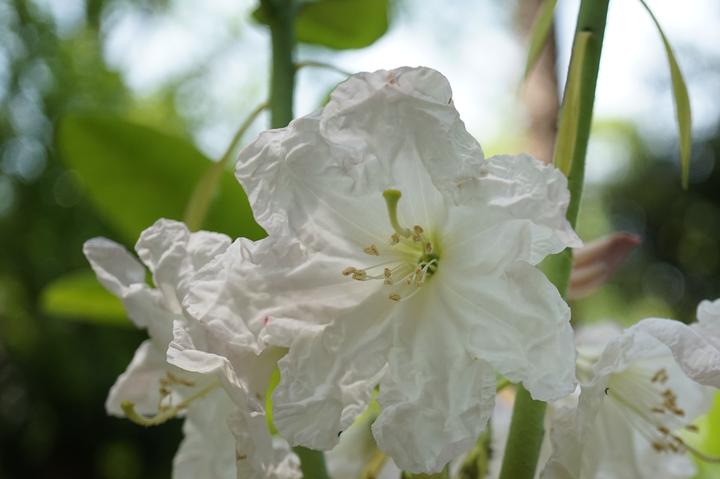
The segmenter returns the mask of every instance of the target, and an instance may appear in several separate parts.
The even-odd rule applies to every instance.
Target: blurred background
[[[105,415],[103,403],[110,386],[125,368],[145,333],[133,329],[120,306],[95,283],[80,249],[87,238],[103,235],[132,247],[139,232],[160,216],[181,218],[192,188],[211,160],[218,160],[247,114],[267,98],[270,48],[267,28],[251,19],[257,4],[250,0],[0,0],[0,478],[167,478],[180,436],[179,420],[150,430]],[[644,239],[606,287],[573,305],[577,322],[610,318],[629,324],[649,315],[692,321],[698,301],[720,296],[720,145],[720,28],[720,3],[713,0],[648,1],[670,39],[688,84],[693,111],[694,142],[689,191],[681,190],[676,127],[667,62],[658,33],[638,2],[612,1],[597,93],[595,124],[589,150],[587,182],[579,230],[586,241],[620,229],[640,235]],[[567,66],[578,0],[559,1],[554,35],[528,83],[522,84],[528,32],[540,1],[445,1],[366,0],[352,26],[353,38],[300,44],[296,116],[315,110],[344,74],[308,62],[323,62],[351,72],[422,64],[442,71],[452,83],[456,107],[488,155],[529,151],[542,158],[551,156],[558,98]],[[236,235],[260,237],[263,233],[251,220],[243,193],[227,172],[205,227]],[[262,115],[245,138],[249,142],[269,121]]]

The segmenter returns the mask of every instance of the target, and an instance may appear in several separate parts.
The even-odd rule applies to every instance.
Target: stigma
[[[368,256],[377,258],[376,263],[363,267],[349,266],[342,271],[342,275],[358,281],[365,281],[374,280],[381,281],[388,290],[388,299],[397,302],[405,300],[414,295],[437,271],[440,259],[434,243],[421,225],[415,225],[411,228],[404,227],[399,221],[397,207],[402,193],[397,190],[386,190],[383,194],[387,207],[388,219],[393,232],[388,236],[388,241],[383,244],[370,244],[363,247],[362,251]]]

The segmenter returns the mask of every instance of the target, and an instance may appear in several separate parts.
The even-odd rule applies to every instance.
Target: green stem
[[[575,33],[588,32],[590,36],[585,52],[580,80],[581,88],[578,117],[577,136],[568,183],[571,197],[567,213],[567,219],[573,227],[576,225],[582,193],[585,167],[585,159],[590,132],[595,93],[609,0],[582,0]],[[544,434],[544,417],[546,404],[532,399],[529,392],[519,384],[512,419],[500,476],[500,479],[530,479],[534,477]],[[548,258],[543,265],[550,279],[565,298],[572,265],[572,252],[568,249],[562,253]]]
[[[272,47],[272,66],[270,92],[271,108],[271,128],[284,128],[293,118],[294,81],[296,68],[293,60],[295,43],[294,30],[294,21],[296,13],[296,7],[291,0],[262,0],[262,5],[268,13]]]

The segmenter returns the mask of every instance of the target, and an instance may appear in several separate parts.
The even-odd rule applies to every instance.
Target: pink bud
[[[582,247],[574,249],[573,253],[574,257],[573,266],[568,293],[568,298],[572,300],[588,296],[608,281],[633,248],[640,244],[641,238],[637,235],[622,232],[609,235],[589,243]]]

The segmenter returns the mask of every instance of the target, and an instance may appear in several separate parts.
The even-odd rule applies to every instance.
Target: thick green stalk
[[[268,15],[272,47],[272,65],[270,90],[271,116],[271,128],[281,128],[287,125],[293,118],[293,104],[295,79],[294,50],[295,45],[294,28],[294,23],[296,8],[292,0],[262,0],[262,5]]]
[[[567,218],[572,226],[576,226],[582,192],[585,166],[585,159],[590,132],[595,93],[609,0],[582,0],[575,33],[588,32],[590,35],[584,56],[580,79],[581,84],[576,141],[568,183],[571,198],[567,213]],[[535,475],[540,450],[544,434],[544,419],[546,404],[532,399],[528,391],[519,384],[513,413],[500,479],[532,479]],[[572,264],[572,255],[569,249],[562,253],[549,258],[543,265],[550,279],[564,297],[566,295]]]

